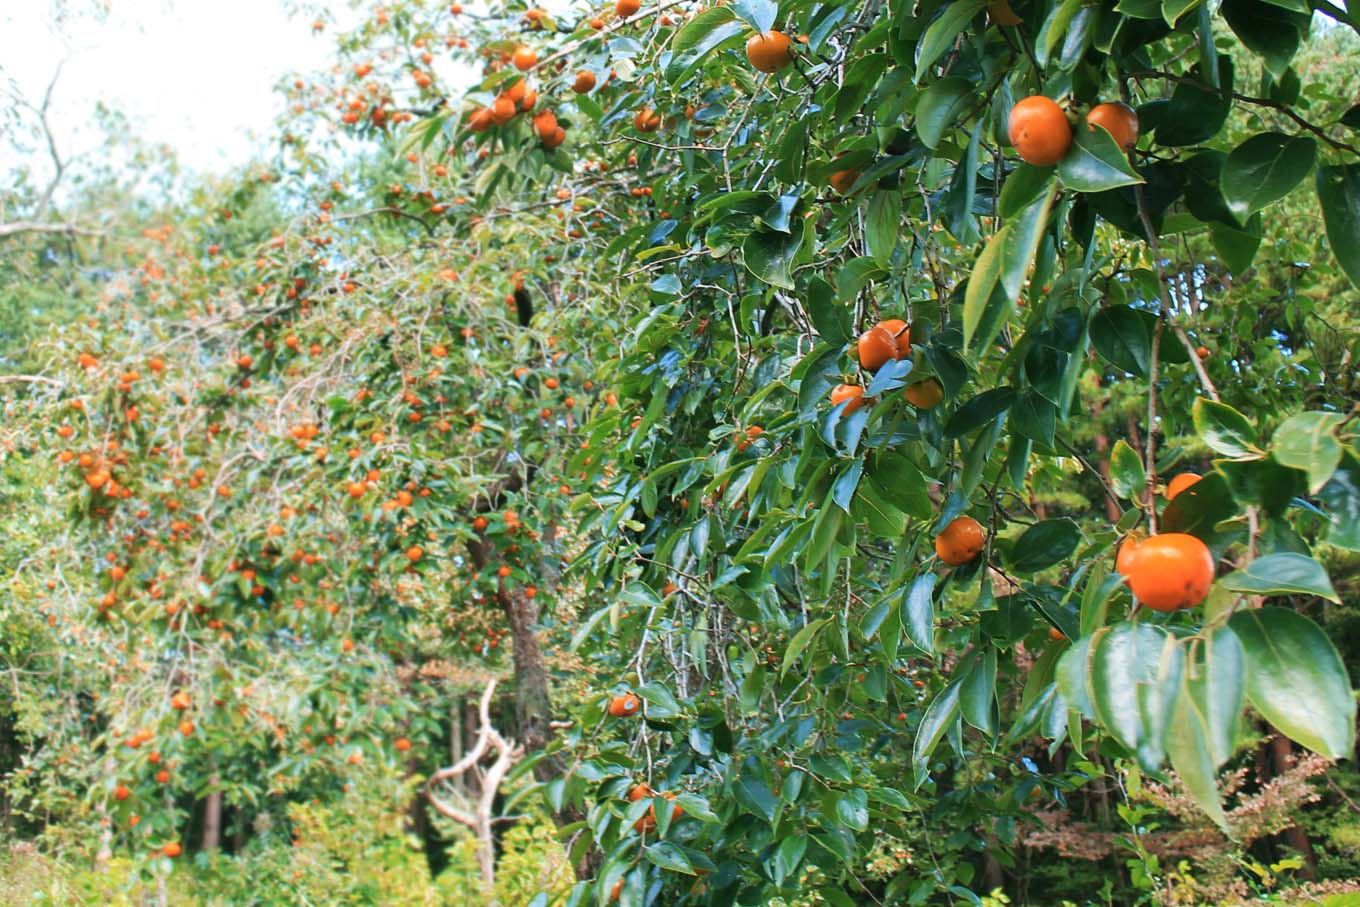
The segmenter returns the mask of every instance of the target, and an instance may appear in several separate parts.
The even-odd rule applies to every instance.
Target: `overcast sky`
[[[60,27],[54,26],[51,0],[0,0],[0,69],[32,99],[39,99],[59,60],[66,60],[54,97],[50,119],[64,154],[89,150],[98,137],[81,128],[101,100],[129,114],[140,137],[174,147],[185,165],[199,171],[216,171],[249,160],[258,135],[267,135],[282,102],[272,88],[283,73],[318,69],[328,65],[333,55],[329,36],[313,36],[309,20],[290,21],[278,0],[113,0],[106,20],[76,14]],[[68,0],[67,5],[79,9],[79,0]]]

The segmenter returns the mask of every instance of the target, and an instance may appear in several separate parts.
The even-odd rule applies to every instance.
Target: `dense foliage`
[[[1354,670],[1360,665],[1360,433],[1356,433],[1360,195],[1357,21],[1326,0],[817,3],[798,0],[486,10],[411,1],[362,6],[351,29],[316,11],[317,40],[335,40],[336,68],[289,79],[275,154],[257,167],[147,201],[118,166],[92,172],[61,200],[27,174],[5,189],[0,269],[6,364],[0,657],[11,679],[0,699],[1,822],[52,855],[176,896],[287,903],[290,884],[337,903],[437,903],[479,887],[501,904],[1236,903],[1306,881],[1315,895],[1357,890],[1360,852],[1356,815]],[[517,744],[510,775],[446,772],[488,727],[472,704],[489,678],[507,679],[492,722]],[[500,878],[474,874],[457,807],[498,793]],[[439,880],[412,865],[418,837]],[[174,887],[191,852],[196,887]]]

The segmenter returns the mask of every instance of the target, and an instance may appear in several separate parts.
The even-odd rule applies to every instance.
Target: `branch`
[[[1305,119],[1288,106],[1269,99],[1255,97],[1213,86],[1195,77],[1156,71],[1146,71],[1129,74],[1134,78],[1149,78],[1188,83],[1203,91],[1210,92],[1241,102],[1271,109],[1283,114],[1300,126],[1337,150],[1344,150],[1360,158],[1360,148],[1332,138],[1323,127],[1316,125]]]
[[[15,383],[38,383],[45,384],[56,387],[65,387],[64,383],[58,380],[38,375],[5,375],[0,377],[0,384]]]
[[[105,231],[82,227],[74,224],[54,223],[44,223],[28,221],[23,221],[4,224],[0,224],[0,238],[26,233],[50,233],[71,234],[95,236],[105,236]]]

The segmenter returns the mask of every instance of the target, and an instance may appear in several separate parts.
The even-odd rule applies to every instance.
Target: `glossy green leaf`
[[[994,236],[988,243],[970,275],[965,293],[963,320],[965,349],[974,349],[987,346],[1014,309],[1014,305],[1040,242],[1055,192],[1051,186]]]
[[[1145,770],[1155,771],[1163,759],[1165,729],[1180,688],[1184,654],[1175,639],[1163,629],[1146,624],[1126,623],[1118,624],[1095,642],[1089,668],[1091,700],[1100,721],[1121,744],[1134,753]]]
[[[1065,187],[1078,192],[1098,192],[1143,183],[1144,179],[1131,166],[1126,155],[1106,129],[1079,124],[1073,132],[1074,139],[1071,149],[1057,165],[1058,176]]]
[[[929,70],[950,48],[959,34],[967,27],[970,21],[985,10],[989,0],[959,0],[948,4],[943,11],[927,28],[916,48],[916,59],[915,80],[919,83]]]
[[[753,231],[742,245],[743,262],[751,273],[768,284],[790,290],[794,288],[792,271],[802,245],[802,233],[789,234],[771,232]]]
[[[1353,551],[1360,551],[1360,460],[1348,452],[1328,481],[1318,493],[1318,497],[1328,516],[1329,528],[1328,541],[1333,545]]]
[[[1339,464],[1342,456],[1342,447],[1335,433],[1346,418],[1340,413],[1313,411],[1298,414],[1288,419],[1277,428],[1272,437],[1272,454],[1281,464],[1304,471],[1308,476],[1309,490],[1315,493],[1323,487]]]
[[[1228,623],[1240,641],[1245,655],[1247,696],[1253,707],[1267,720],[1291,739],[1329,758],[1347,758],[1355,746],[1356,705],[1344,663],[1325,633],[1310,619],[1284,608],[1263,608],[1237,612]]]
[[[1193,419],[1196,431],[1206,445],[1220,455],[1233,458],[1259,457],[1264,455],[1257,447],[1256,432],[1254,427],[1246,417],[1228,405],[1201,397],[1196,400],[1193,409]]]
[[[1221,187],[1224,199],[1230,211],[1241,221],[1270,204],[1284,197],[1310,173],[1316,158],[1317,146],[1313,139],[1300,136],[1290,136],[1280,133],[1262,133],[1247,140],[1232,151],[1223,165]]]
[[[960,681],[956,679],[943,688],[931,701],[917,729],[913,744],[912,759],[914,779],[913,790],[919,789],[926,779],[929,757],[952,723],[958,720]]]
[[[958,117],[966,110],[973,99],[974,84],[966,79],[955,76],[940,79],[923,90],[917,102],[915,113],[915,128],[923,144],[932,150],[937,149],[944,135],[955,127]]]
[[[1313,558],[1297,553],[1275,553],[1261,556],[1243,568],[1232,572],[1219,581],[1224,587],[1233,591],[1265,596],[1276,595],[1314,595],[1336,602],[1340,602],[1325,569]]]
[[[1072,554],[1081,538],[1080,530],[1074,522],[1064,519],[1051,519],[1039,522],[1027,528],[1011,547],[1009,561],[1011,569],[1018,573],[1035,573],[1062,562]]]
[[[933,591],[937,580],[936,573],[922,572],[912,582],[903,598],[901,609],[902,615],[901,626],[906,629],[908,638],[918,649],[927,654],[933,654],[934,620]]]
[[[1111,450],[1109,471],[1111,484],[1119,498],[1130,499],[1137,498],[1146,487],[1146,476],[1141,456],[1125,441],[1121,439],[1116,442]]]
[[[1328,240],[1335,258],[1354,286],[1360,290],[1360,163],[1319,167],[1316,179],[1318,199],[1321,205]]]

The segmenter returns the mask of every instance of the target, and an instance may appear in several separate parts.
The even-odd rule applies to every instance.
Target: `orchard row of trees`
[[[476,833],[481,884],[492,893],[501,831],[533,814],[552,821],[564,856],[521,902],[644,905],[1074,902],[1234,903],[1301,880],[1317,895],[1355,888],[1355,700],[1360,450],[1355,420],[1360,227],[1356,20],[1326,0],[838,3],[763,0],[602,8],[468,7],[408,0],[368,6],[348,31],[318,10],[313,30],[337,47],[334,68],[288,79],[274,154],[241,175],[148,199],[116,166],[68,189],[56,142],[51,188],[22,180],[4,196],[4,243],[6,583],[0,647],[11,681],[0,703],[1,822],[102,865],[129,855],[138,877],[166,886],[188,853],[237,852],[273,834],[299,852],[336,832],[303,808],[387,803],[432,843],[450,820]],[[49,130],[41,103],[17,110],[18,122]],[[480,712],[472,705],[495,678],[504,693]]]

